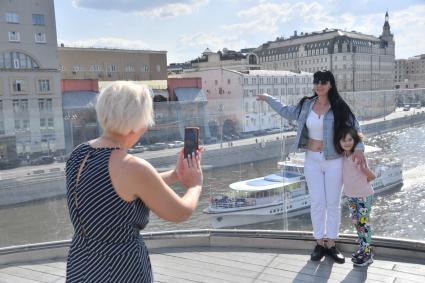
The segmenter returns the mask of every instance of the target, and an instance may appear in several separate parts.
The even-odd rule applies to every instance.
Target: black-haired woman
[[[296,120],[298,128],[295,144],[296,148],[306,149],[304,172],[309,190],[311,203],[311,217],[313,228],[313,235],[317,243],[311,255],[311,260],[318,261],[327,253],[338,263],[344,263],[345,259],[335,246],[335,241],[338,236],[340,221],[340,204],[342,189],[342,155],[336,151],[336,146],[339,142],[336,133],[347,126],[355,128],[360,133],[359,123],[348,105],[338,93],[334,77],[332,72],[326,70],[315,72],[313,78],[314,96],[302,98],[297,105],[288,106],[284,105],[275,98],[267,94],[257,94],[257,101],[266,101],[278,114],[289,120]],[[353,159],[361,166],[365,163],[364,150],[364,145],[360,142],[356,147]]]

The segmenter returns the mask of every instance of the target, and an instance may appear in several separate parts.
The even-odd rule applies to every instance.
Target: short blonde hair
[[[102,90],[98,97],[95,107],[99,124],[105,130],[124,135],[128,134],[132,131],[137,131],[142,128],[154,125],[152,100],[149,89],[144,85],[140,85],[126,81],[117,81],[112,83]]]

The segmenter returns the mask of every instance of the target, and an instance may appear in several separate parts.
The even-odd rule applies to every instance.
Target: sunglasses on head
[[[313,84],[318,84],[316,85],[322,84],[320,85],[325,85],[330,81],[326,80],[321,80],[315,79],[313,82]]]

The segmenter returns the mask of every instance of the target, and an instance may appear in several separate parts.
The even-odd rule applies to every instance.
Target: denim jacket
[[[313,99],[308,99],[304,101],[302,108],[300,113],[300,105],[292,106],[285,106],[275,98],[272,96],[267,96],[266,102],[280,115],[286,119],[291,120],[297,120],[297,133],[295,141],[295,146],[294,150],[301,149],[306,149],[308,144],[308,130],[306,124],[307,117],[312,109],[317,97]],[[334,130],[334,116],[331,109],[324,115],[323,133],[324,155],[327,160],[338,158],[342,156],[336,150],[333,142]],[[357,150],[364,150],[364,144],[360,141],[355,148]],[[357,120],[355,118],[354,123],[355,129],[360,133],[360,126]]]

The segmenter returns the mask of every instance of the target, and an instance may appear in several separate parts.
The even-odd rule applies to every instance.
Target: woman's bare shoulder
[[[130,177],[132,173],[144,174],[143,172],[149,171],[153,168],[151,164],[147,161],[143,159],[133,155],[129,154],[123,150],[115,150],[111,155],[109,166],[111,171],[122,172],[125,176]]]
[[[136,192],[140,187],[144,180],[151,178],[154,174],[154,170],[150,163],[145,160],[127,153],[121,150],[112,152],[109,164],[109,171],[113,185],[119,196],[125,200],[130,201],[134,200],[136,196]]]

